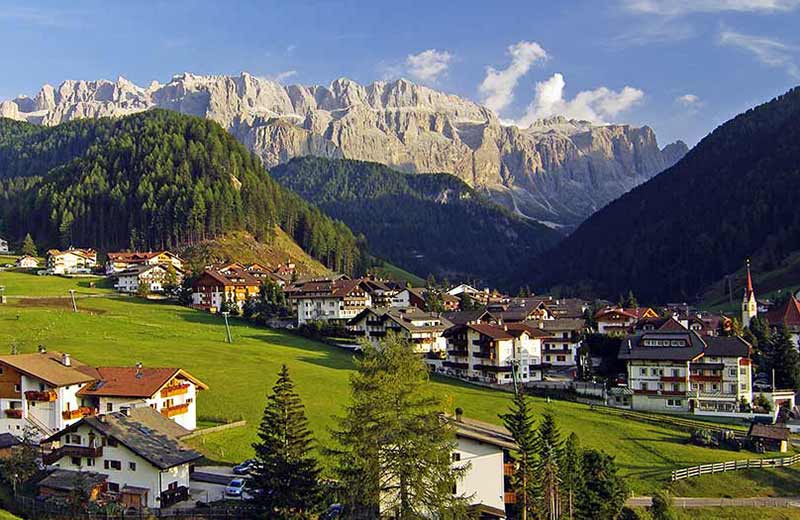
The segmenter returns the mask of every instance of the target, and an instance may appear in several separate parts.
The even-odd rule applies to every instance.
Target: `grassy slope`
[[[380,276],[391,280],[402,281],[410,283],[414,287],[425,287],[426,282],[423,278],[419,276],[394,265],[387,262],[385,262],[379,267],[372,268],[373,271]]]
[[[260,243],[247,233],[243,232],[232,232],[224,236],[189,246],[179,252],[188,262],[190,266],[199,271],[207,264],[218,263],[239,262],[244,264],[257,263],[273,266],[289,261],[294,262],[301,273],[307,275],[322,275],[328,273],[327,269],[319,262],[308,255],[280,228],[276,228],[276,234],[272,243],[268,244]]]
[[[6,296],[69,296],[69,290],[74,289],[77,294],[85,295],[92,294],[110,294],[115,292],[108,279],[97,277],[84,277],[70,278],[58,276],[41,276],[23,271],[9,270],[0,273],[0,285],[5,285]],[[93,281],[96,287],[89,287]]]
[[[718,507],[702,508],[680,509],[675,507],[673,517],[674,520],[718,520],[722,519],[729,520],[800,520],[800,511],[792,508],[752,507]],[[652,517],[644,508],[634,508],[641,520],[650,520]]]
[[[21,520],[20,518],[4,510],[0,510],[0,520]]]
[[[69,300],[15,301],[0,307],[0,352],[16,341],[22,351],[31,352],[41,343],[53,350],[67,351],[82,361],[97,365],[121,364],[130,366],[140,360],[147,366],[182,366],[209,384],[211,389],[199,396],[199,415],[205,417],[246,418],[248,427],[206,436],[197,445],[213,459],[236,461],[248,457],[268,391],[282,362],[289,366],[306,405],[311,427],[321,441],[327,442],[333,414],[340,414],[349,397],[348,378],[354,369],[351,354],[301,338],[235,321],[233,325],[234,345],[225,344],[222,318],[181,307],[151,303],[132,298],[113,299],[93,298],[79,302],[80,314],[69,312]],[[627,420],[581,404],[533,399],[533,407],[538,415],[549,406],[556,415],[562,433],[577,431],[584,445],[605,450],[616,456],[622,472],[628,478],[634,493],[647,493],[664,485],[669,470],[696,464],[754,456],[752,454],[710,450],[685,444],[686,434],[659,426]],[[435,383],[451,410],[461,406],[468,416],[499,423],[497,415],[507,409],[510,395],[451,381],[439,380]],[[30,279],[22,280],[14,273],[0,273],[0,283],[19,293],[16,283],[21,281],[28,291],[47,293],[54,278],[27,275]]]
[[[698,497],[713,496],[708,493],[720,493],[720,496],[735,498],[759,496],[771,497],[790,496],[794,497],[800,495],[800,470],[798,467],[776,468],[760,470],[746,470],[709,475],[675,482],[669,485],[674,496]]]
[[[794,292],[800,289],[800,253],[796,253],[789,256],[780,267],[770,271],[763,272],[755,268],[752,273],[754,286],[759,299],[774,298],[787,289]],[[743,287],[746,273],[744,267],[734,274],[732,283],[734,292],[733,303],[730,303],[726,290],[725,279],[714,284],[703,294],[701,306],[723,312],[729,312],[739,315]]]

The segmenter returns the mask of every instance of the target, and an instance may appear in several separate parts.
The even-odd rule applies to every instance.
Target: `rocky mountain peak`
[[[469,100],[402,79],[362,85],[342,76],[326,86],[285,85],[244,72],[236,76],[204,76],[187,73],[175,75],[164,85],[154,81],[145,89],[122,77],[115,81],[64,81],[57,89],[45,84],[35,98],[20,98],[0,103],[0,116],[49,125],[80,118],[124,115],[158,107],[216,120],[262,158],[268,168],[303,154],[376,161],[410,173],[448,172],[492,194],[497,201],[522,214],[556,226],[572,227],[605,204],[679,160],[686,151],[686,144],[676,142],[661,149],[651,128],[598,124],[556,116],[535,122],[526,129],[503,125],[492,111]]]

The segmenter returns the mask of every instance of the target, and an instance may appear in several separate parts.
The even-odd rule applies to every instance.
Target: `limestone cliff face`
[[[559,226],[573,227],[605,204],[678,161],[688,149],[681,141],[660,149],[651,128],[622,125],[599,125],[556,117],[538,122],[526,129],[503,125],[492,111],[467,100],[406,81],[377,82],[364,86],[346,79],[337,79],[328,86],[286,86],[244,73],[237,77],[178,75],[165,85],[154,83],[144,89],[121,77],[116,81],[66,81],[57,88],[46,84],[34,98],[20,98],[0,103],[0,116],[51,125],[74,119],[124,115],[157,107],[210,118],[218,122],[259,155],[268,167],[305,155],[376,161],[410,173],[447,172],[493,194],[498,201],[530,217]]]

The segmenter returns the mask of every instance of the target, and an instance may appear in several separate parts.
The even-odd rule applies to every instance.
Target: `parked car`
[[[340,518],[343,511],[343,505],[336,503],[338,504],[332,504],[323,515],[321,518],[323,520],[332,520]]]
[[[230,497],[241,498],[244,491],[245,485],[245,479],[241,478],[237,478],[230,481],[225,490],[225,496]]]
[[[249,459],[233,467],[233,473],[237,475],[244,475],[248,474],[254,470],[256,465],[256,459]]]

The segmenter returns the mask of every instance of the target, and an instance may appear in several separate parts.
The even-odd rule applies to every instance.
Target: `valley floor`
[[[75,358],[94,365],[132,365],[140,361],[146,366],[181,366],[211,386],[198,397],[199,422],[208,424],[214,421],[247,419],[247,426],[199,437],[191,441],[213,461],[235,462],[252,456],[251,447],[268,393],[282,364],[288,365],[306,407],[311,427],[322,446],[329,441],[329,429],[350,398],[348,380],[354,369],[352,353],[279,331],[257,327],[237,319],[232,322],[233,345],[225,342],[223,318],[179,306],[155,303],[131,297],[111,298],[99,297],[78,299],[79,313],[71,312],[69,298],[62,298],[72,284],[80,287],[83,281],[0,272],[0,285],[6,285],[10,303],[0,306],[0,349],[5,352],[15,343],[21,352],[32,352],[41,344],[52,350],[68,352]],[[564,436],[575,431],[584,446],[602,449],[613,455],[635,494],[647,495],[667,485],[669,470],[698,464],[753,457],[753,453],[716,450],[687,445],[688,434],[664,425],[628,420],[619,414],[581,404],[532,398],[537,414],[550,407]],[[509,404],[510,394],[439,378],[434,382],[451,411],[460,406],[467,416],[496,423]],[[702,496],[723,496],[728,489],[750,489],[757,480],[742,473],[731,473],[707,483],[696,481]],[[107,289],[84,287],[84,295],[107,293]],[[33,299],[17,298],[28,293],[41,297]],[[793,472],[792,487],[800,480]],[[683,488],[675,495],[689,493]]]

